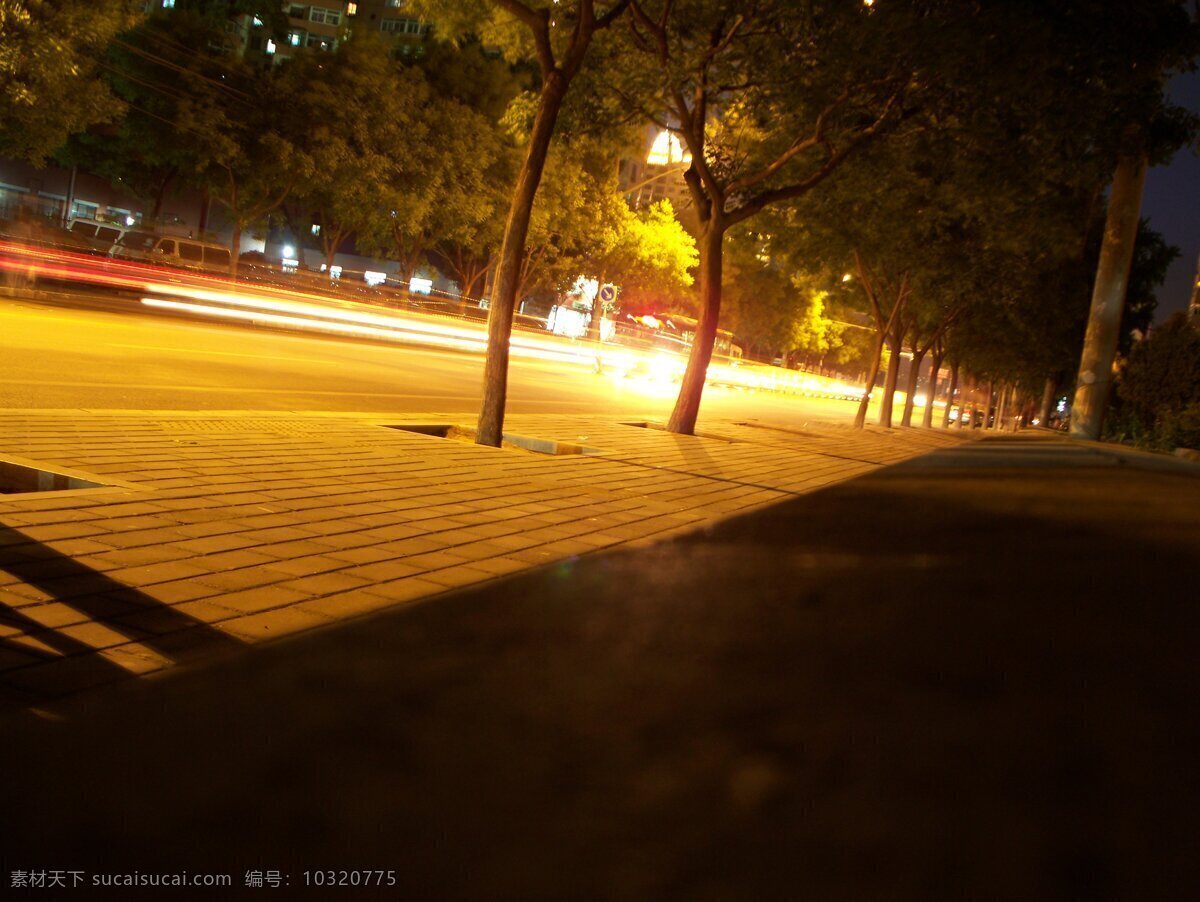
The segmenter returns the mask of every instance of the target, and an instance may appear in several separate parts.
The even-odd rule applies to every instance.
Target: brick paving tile
[[[102,546],[104,552],[97,554],[78,555],[77,557],[84,559],[88,566],[110,570],[175,561],[194,556],[195,552],[183,543],[164,545],[151,545],[122,549],[113,549]]]
[[[224,605],[205,600],[194,600],[173,605],[171,610],[185,617],[202,623],[211,624],[226,620],[236,616],[238,612]]]
[[[192,581],[223,592],[242,592],[285,580],[287,578],[277,570],[264,566],[257,566],[247,568],[209,573],[194,577]]]
[[[323,553],[337,547],[336,543],[331,544],[321,539],[304,539],[258,545],[253,550],[257,553],[256,557],[260,558],[259,563],[272,563],[277,561]]]
[[[247,548],[214,553],[195,558],[196,565],[208,573],[220,571],[253,567],[276,562],[276,557],[260,552],[258,548]]]
[[[284,589],[277,585],[271,585],[265,587],[226,593],[215,600],[220,606],[243,612],[256,612],[284,606],[309,598],[311,594],[291,589]]]
[[[420,577],[414,576],[377,584],[371,587],[370,592],[375,595],[397,602],[407,601],[444,591],[445,587]]]
[[[48,601],[43,603],[26,606],[20,609],[21,617],[44,627],[56,628],[88,621],[90,618],[88,614],[70,605],[56,601]]]
[[[106,574],[107,577],[129,585],[146,586],[161,582],[169,582],[181,579],[188,579],[208,574],[208,571],[201,567],[178,561],[168,561],[145,566],[131,567],[113,571]]]
[[[331,572],[300,577],[296,579],[277,584],[279,588],[294,590],[310,596],[321,596],[339,593],[370,585],[372,581],[352,574],[348,572],[335,571]]]
[[[222,630],[249,642],[259,642],[330,624],[332,618],[294,606],[241,617],[226,621],[221,624]]]
[[[430,571],[421,574],[421,579],[449,588],[455,588],[481,582],[492,577],[497,574],[471,566],[459,565]]]
[[[374,563],[352,566],[339,572],[344,573],[349,576],[365,580],[370,584],[374,585],[419,574],[430,568],[411,563],[407,560],[388,559]]]
[[[37,526],[21,529],[23,534],[40,542],[47,542],[57,540],[93,536],[102,531],[91,523],[73,523],[69,524],[55,524],[43,526]]]
[[[503,575],[528,568],[528,563],[516,560],[506,556],[473,561],[471,567],[495,575]]]
[[[212,597],[220,592],[219,588],[211,587],[197,581],[189,579],[160,583],[142,589],[144,594],[166,604],[176,604],[202,598]]]
[[[186,538],[191,537],[177,530],[149,529],[126,532],[112,532],[104,531],[95,535],[96,541],[115,548],[131,548],[169,543],[179,538]]]
[[[94,649],[103,649],[128,643],[133,639],[140,638],[140,635],[130,635],[136,632],[130,628],[128,632],[120,632],[112,627],[101,623],[90,621],[58,628],[56,632]]]
[[[467,558],[449,551],[435,551],[407,556],[403,558],[403,563],[409,566],[427,570],[439,569],[443,567],[454,566],[467,563]]]
[[[175,532],[186,538],[201,538],[219,535],[226,535],[243,534],[243,530],[229,523],[215,519],[207,522],[196,523],[178,527]]]
[[[200,556],[216,554],[221,552],[238,550],[260,544],[258,538],[252,533],[205,536],[176,543],[173,547],[182,550],[193,556]]]
[[[370,593],[366,591],[348,591],[309,600],[296,605],[296,609],[334,620],[359,616],[393,607],[397,603],[396,599]]]

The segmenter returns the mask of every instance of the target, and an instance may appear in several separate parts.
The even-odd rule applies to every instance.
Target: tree
[[[39,165],[65,143],[68,136],[96,123],[110,121],[120,114],[122,106],[99,75],[103,65],[99,58],[111,38],[135,22],[138,3],[127,0],[1,0],[0,5],[0,156],[25,158]]]
[[[298,183],[292,195],[311,210],[318,223],[326,264],[331,266],[337,250],[350,235],[358,234],[360,246],[405,251],[404,238],[422,233],[432,210],[446,192],[445,182],[460,173],[447,171],[446,157],[465,157],[468,148],[444,132],[446,119],[459,124],[466,114],[448,110],[433,98],[421,70],[394,63],[385,44],[369,32],[344,41],[333,54],[322,52],[299,53],[282,68],[279,94],[293,98],[285,126],[287,139],[307,157],[315,178]],[[410,277],[422,248],[402,256],[405,278]]]
[[[633,0],[631,41],[654,74],[639,80],[639,66],[619,89],[651,120],[678,133],[691,157],[685,177],[700,220],[699,249],[700,314],[698,330],[668,430],[692,434],[720,317],[724,242],[725,232],[775,204],[798,198],[822,183],[860,146],[901,119],[905,94],[912,88],[912,69],[897,56],[897,34],[884,38],[906,14],[850,3],[797,4],[783,0],[744,5],[712,0],[675,4],[667,0]]]
[[[488,320],[488,349],[484,372],[483,401],[477,429],[477,443],[500,446],[507,390],[509,344],[532,210],[560,110],[572,80],[581,69],[595,34],[607,28],[624,10],[629,0],[618,0],[606,5],[590,0],[534,4],[513,0],[470,0],[413,0],[414,11],[437,22],[446,35],[475,34],[488,43],[494,38],[511,56],[536,59],[540,80],[536,114],[508,212]]]
[[[188,176],[225,209],[231,224],[231,272],[235,273],[242,234],[280,206],[292,191],[315,173],[311,156],[289,136],[290,128],[282,121],[288,98],[277,92],[275,82],[266,79],[254,105],[237,114],[214,106],[212,96],[198,96],[196,104],[181,111],[180,126],[203,140],[207,153]],[[202,114],[192,115],[198,107]]]
[[[235,273],[241,233],[280,205],[295,184],[311,173],[311,159],[292,139],[306,131],[287,115],[299,116],[297,99],[282,94],[280,72],[275,66],[261,72],[224,50],[224,26],[233,7],[227,3],[198,3],[181,4],[168,15],[151,16],[132,32],[114,39],[105,58],[106,76],[114,92],[125,102],[126,114],[114,128],[79,137],[67,151],[67,155],[155,200],[156,215],[168,186],[177,182],[198,188],[227,209],[233,226],[231,264]]]
[[[622,303],[643,304],[649,301],[668,306],[690,296],[694,278],[692,274],[698,263],[698,252],[694,238],[681,226],[669,201],[662,200],[624,218],[622,231],[607,263],[606,270],[620,287]]]
[[[1151,0],[1137,4],[1101,3],[1103,20],[1080,20],[1077,34],[1089,90],[1080,92],[1083,102],[1095,99],[1105,104],[1100,120],[1092,127],[1097,144],[1115,158],[1105,229],[1071,416],[1071,435],[1093,440],[1099,437],[1107,405],[1138,224],[1143,181],[1147,165],[1164,161],[1179,147],[1194,139],[1198,128],[1197,118],[1167,103],[1164,93],[1167,78],[1176,71],[1193,68],[1200,45],[1200,23],[1194,5],[1177,0]]]
[[[751,230],[735,236],[726,252],[731,277],[722,302],[726,304],[726,324],[739,340],[747,343],[748,347],[763,349],[770,358],[779,357],[788,358],[796,352],[819,358],[841,346],[841,328],[824,314],[830,294],[826,287],[832,280],[828,274],[817,276],[791,269],[792,261],[785,257],[770,255],[771,240]]]

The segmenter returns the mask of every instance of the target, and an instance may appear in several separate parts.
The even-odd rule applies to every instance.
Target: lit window
[[[277,48],[275,42],[271,39],[267,39],[265,51],[268,55],[275,53]]]
[[[259,16],[255,15],[252,19],[252,25],[255,27],[260,27],[264,25],[263,20]]]
[[[291,46],[295,46],[297,47],[302,46],[304,39],[304,32],[292,31],[288,33],[288,42]]]
[[[318,237],[321,233],[321,226],[318,224],[312,224],[311,229],[311,234]]]
[[[163,0],[162,5],[162,9],[170,9],[174,8],[175,4],[175,0]]]
[[[357,2],[347,2],[346,12],[347,16],[355,16],[357,13]]]

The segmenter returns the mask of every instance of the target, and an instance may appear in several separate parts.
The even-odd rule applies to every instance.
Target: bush
[[[1183,314],[1178,314],[1152,332],[1150,337],[1133,348],[1126,365],[1118,377],[1110,432],[1126,435],[1139,443],[1159,447],[1200,447],[1200,330]]]

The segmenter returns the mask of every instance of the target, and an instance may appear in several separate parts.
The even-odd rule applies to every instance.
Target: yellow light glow
[[[668,131],[662,130],[656,138],[647,157],[647,164],[661,166],[690,163],[691,155],[682,146],[679,137]]]

